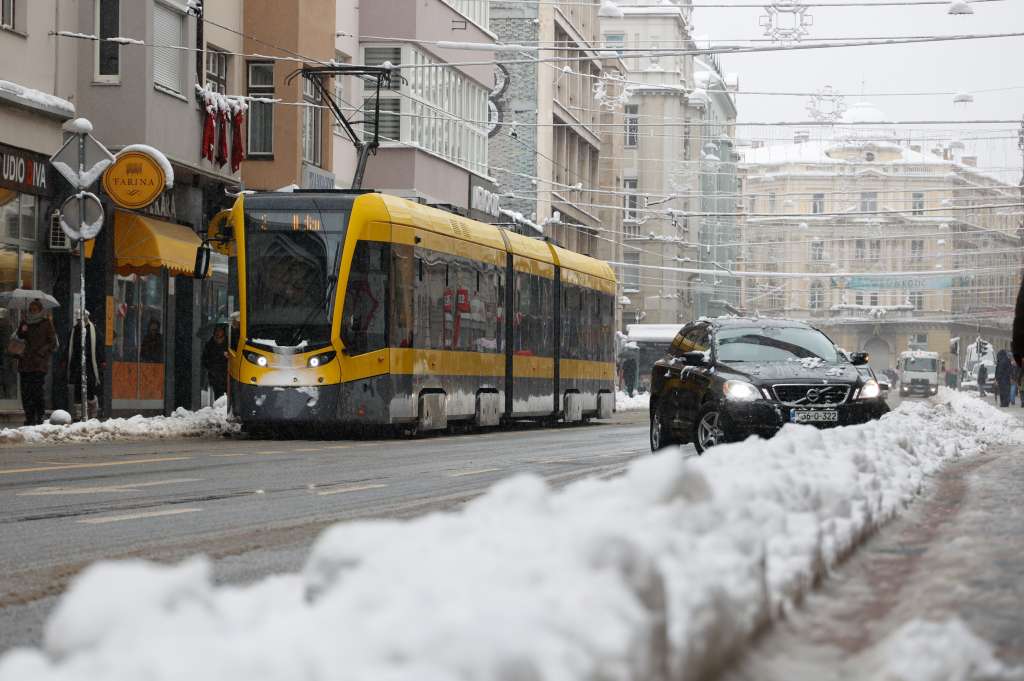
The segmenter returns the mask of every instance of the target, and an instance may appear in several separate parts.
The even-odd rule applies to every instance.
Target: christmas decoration
[[[203,104],[203,130],[201,144],[201,158],[222,167],[230,160],[232,172],[237,172],[245,155],[243,133],[243,127],[248,106],[245,98],[226,96],[215,91],[206,86],[196,85],[197,96]]]

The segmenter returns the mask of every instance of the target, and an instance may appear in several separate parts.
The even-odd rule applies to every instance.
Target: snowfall
[[[873,531],[907,507],[941,467],[995,445],[1024,444],[1020,422],[975,398],[944,389],[934,399],[904,403],[876,423],[829,430],[787,425],[776,438],[718,446],[700,458],[673,449],[638,459],[619,477],[583,480],[554,491],[539,477],[522,475],[504,480],[459,510],[400,521],[358,521],[332,526],[316,540],[302,573],[274,576],[246,586],[214,585],[209,560],[198,556],[173,566],[137,561],[96,563],[79,574],[50,615],[40,649],[14,649],[0,658],[0,681],[281,680],[539,681],[704,679],[740,652],[756,632],[780,617]],[[889,681],[1024,680],[1024,669],[1007,667],[956,618],[937,622],[912,620],[864,653],[874,679]]]

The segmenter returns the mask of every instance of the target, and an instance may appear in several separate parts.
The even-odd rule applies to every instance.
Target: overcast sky
[[[863,86],[867,92],[925,91],[967,91],[1023,85],[1024,38],[1002,38],[926,44],[866,47],[722,56],[723,71],[739,73],[740,90],[816,91],[826,85],[848,94],[847,104],[857,101]],[[1024,0],[1005,0],[973,4],[974,15],[948,16],[945,5],[878,7],[819,7],[808,9],[814,22],[805,41],[828,37],[876,37],[902,35],[940,35],[1024,31]],[[866,97],[891,119],[1020,119],[1024,111],[1024,87],[1001,92],[975,93],[973,104],[954,104],[951,96]],[[757,19],[765,10],[752,8],[698,8],[694,10],[694,36],[706,35],[715,41],[763,38]],[[1000,170],[1014,185],[1019,180],[1021,159],[1016,142],[1016,125],[998,126],[965,126],[964,137],[979,133],[977,127],[1002,131],[991,135],[1014,135],[1012,140],[976,145],[981,169]],[[806,97],[739,95],[739,121],[807,120]],[[771,132],[786,139],[792,138],[792,129],[777,129]],[[747,129],[737,135],[766,136],[767,131]]]

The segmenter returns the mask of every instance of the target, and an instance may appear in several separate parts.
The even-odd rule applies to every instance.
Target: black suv
[[[805,423],[823,427],[864,423],[889,411],[878,382],[859,373],[857,367],[868,363],[866,353],[852,353],[848,360],[824,333],[800,321],[771,319],[725,317],[696,321],[683,327],[672,342],[668,354],[654,364],[651,377],[650,442],[653,451],[671,444],[692,442],[699,453],[723,442],[739,441],[752,434],[770,438],[786,423]]]

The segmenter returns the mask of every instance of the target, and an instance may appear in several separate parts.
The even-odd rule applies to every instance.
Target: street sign
[[[94,239],[101,230],[104,219],[104,211],[98,196],[89,192],[81,192],[70,197],[62,204],[60,215],[60,225],[65,234],[73,241]]]
[[[100,143],[88,133],[78,133],[70,136],[58,152],[51,157],[50,161],[54,168],[66,178],[71,185],[77,189],[85,189],[99,179],[104,170],[114,162],[114,156]],[[84,154],[80,160],[80,137],[82,138]],[[81,173],[79,171],[80,163],[83,169]]]

